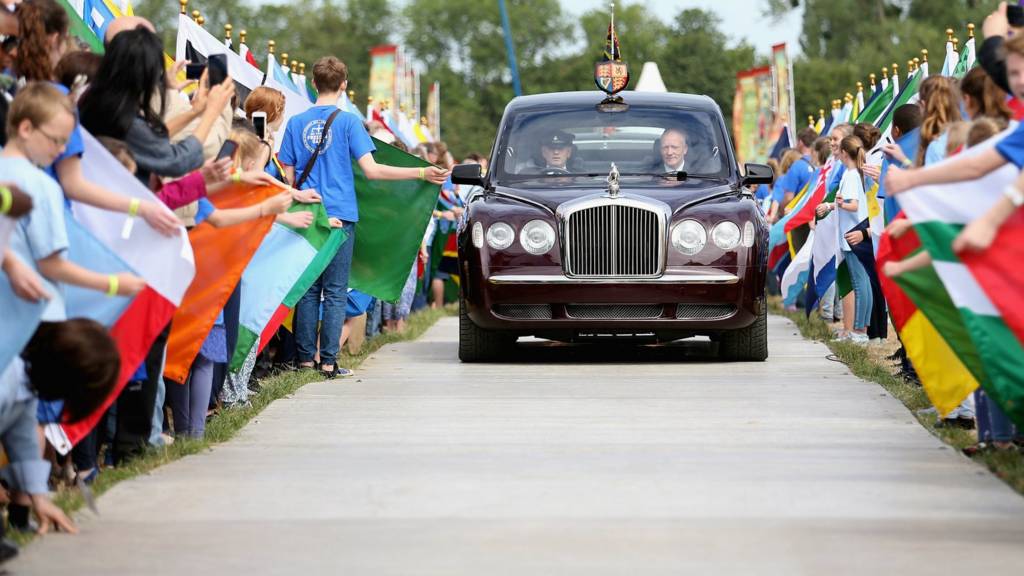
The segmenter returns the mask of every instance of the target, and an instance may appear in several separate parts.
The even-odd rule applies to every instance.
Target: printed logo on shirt
[[[315,152],[320,143],[324,133],[324,129],[326,122],[323,120],[315,120],[304,127],[302,135],[302,141],[304,146],[311,154]],[[324,153],[331,146],[333,139],[332,131],[328,131],[323,148]]]

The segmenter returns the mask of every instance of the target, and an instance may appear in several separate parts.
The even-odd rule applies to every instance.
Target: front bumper
[[[526,335],[550,332],[679,333],[712,335],[720,331],[744,328],[754,323],[764,303],[763,273],[750,266],[727,269],[702,266],[668,268],[662,277],[645,279],[582,279],[566,277],[559,266],[508,268],[484,270],[463,260],[462,288],[468,314],[474,323],[484,329],[505,331]]]

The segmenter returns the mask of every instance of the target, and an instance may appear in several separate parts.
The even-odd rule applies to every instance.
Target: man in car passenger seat
[[[546,173],[549,171],[554,171],[559,173],[568,172],[568,162],[572,156],[574,139],[573,135],[563,131],[553,131],[545,135],[541,141],[541,156],[543,163],[542,173]]]

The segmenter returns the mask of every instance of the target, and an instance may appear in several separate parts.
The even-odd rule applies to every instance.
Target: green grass
[[[95,496],[99,496],[121,482],[150,472],[160,466],[208,449],[217,444],[230,440],[251,420],[275,400],[289,396],[305,385],[322,379],[317,372],[309,369],[295,372],[282,373],[261,381],[261,392],[250,397],[250,404],[244,407],[225,409],[208,421],[205,438],[200,440],[178,439],[170,446],[158,449],[151,449],[142,455],[114,468],[104,468],[92,487]],[[381,334],[365,342],[360,353],[356,355],[343,354],[339,360],[340,365],[350,368],[358,368],[365,359],[385,345],[416,339],[441,318],[457,314],[457,308],[452,305],[440,310],[422,310],[410,316],[404,334]],[[69,514],[81,509],[85,502],[78,489],[61,489],[56,493],[55,502]],[[32,535],[18,535],[22,544],[32,539]]]
[[[977,442],[973,430],[935,428],[936,418],[933,414],[918,415],[916,411],[932,407],[923,389],[894,376],[894,369],[884,361],[872,357],[868,348],[845,342],[838,342],[833,339],[829,327],[816,313],[807,318],[803,311],[786,312],[778,299],[772,299],[770,308],[773,313],[787,317],[795,323],[805,338],[823,342],[832,350],[838,360],[847,365],[853,374],[863,379],[879,384],[904,404],[921,425],[948,445],[958,451]],[[975,455],[972,459],[987,468],[1019,493],[1024,494],[1024,455],[1017,451],[1004,453],[990,451]]]

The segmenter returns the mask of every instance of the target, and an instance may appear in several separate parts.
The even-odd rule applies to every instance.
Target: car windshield
[[[499,185],[547,187],[557,181],[558,186],[591,186],[607,177],[614,162],[624,181],[633,186],[662,186],[671,181],[665,174],[683,171],[690,180],[723,180],[731,176],[730,157],[717,115],[708,111],[660,106],[630,106],[626,111],[616,112],[599,111],[596,107],[566,110],[526,110],[515,113],[508,119],[500,139],[495,176]]]

